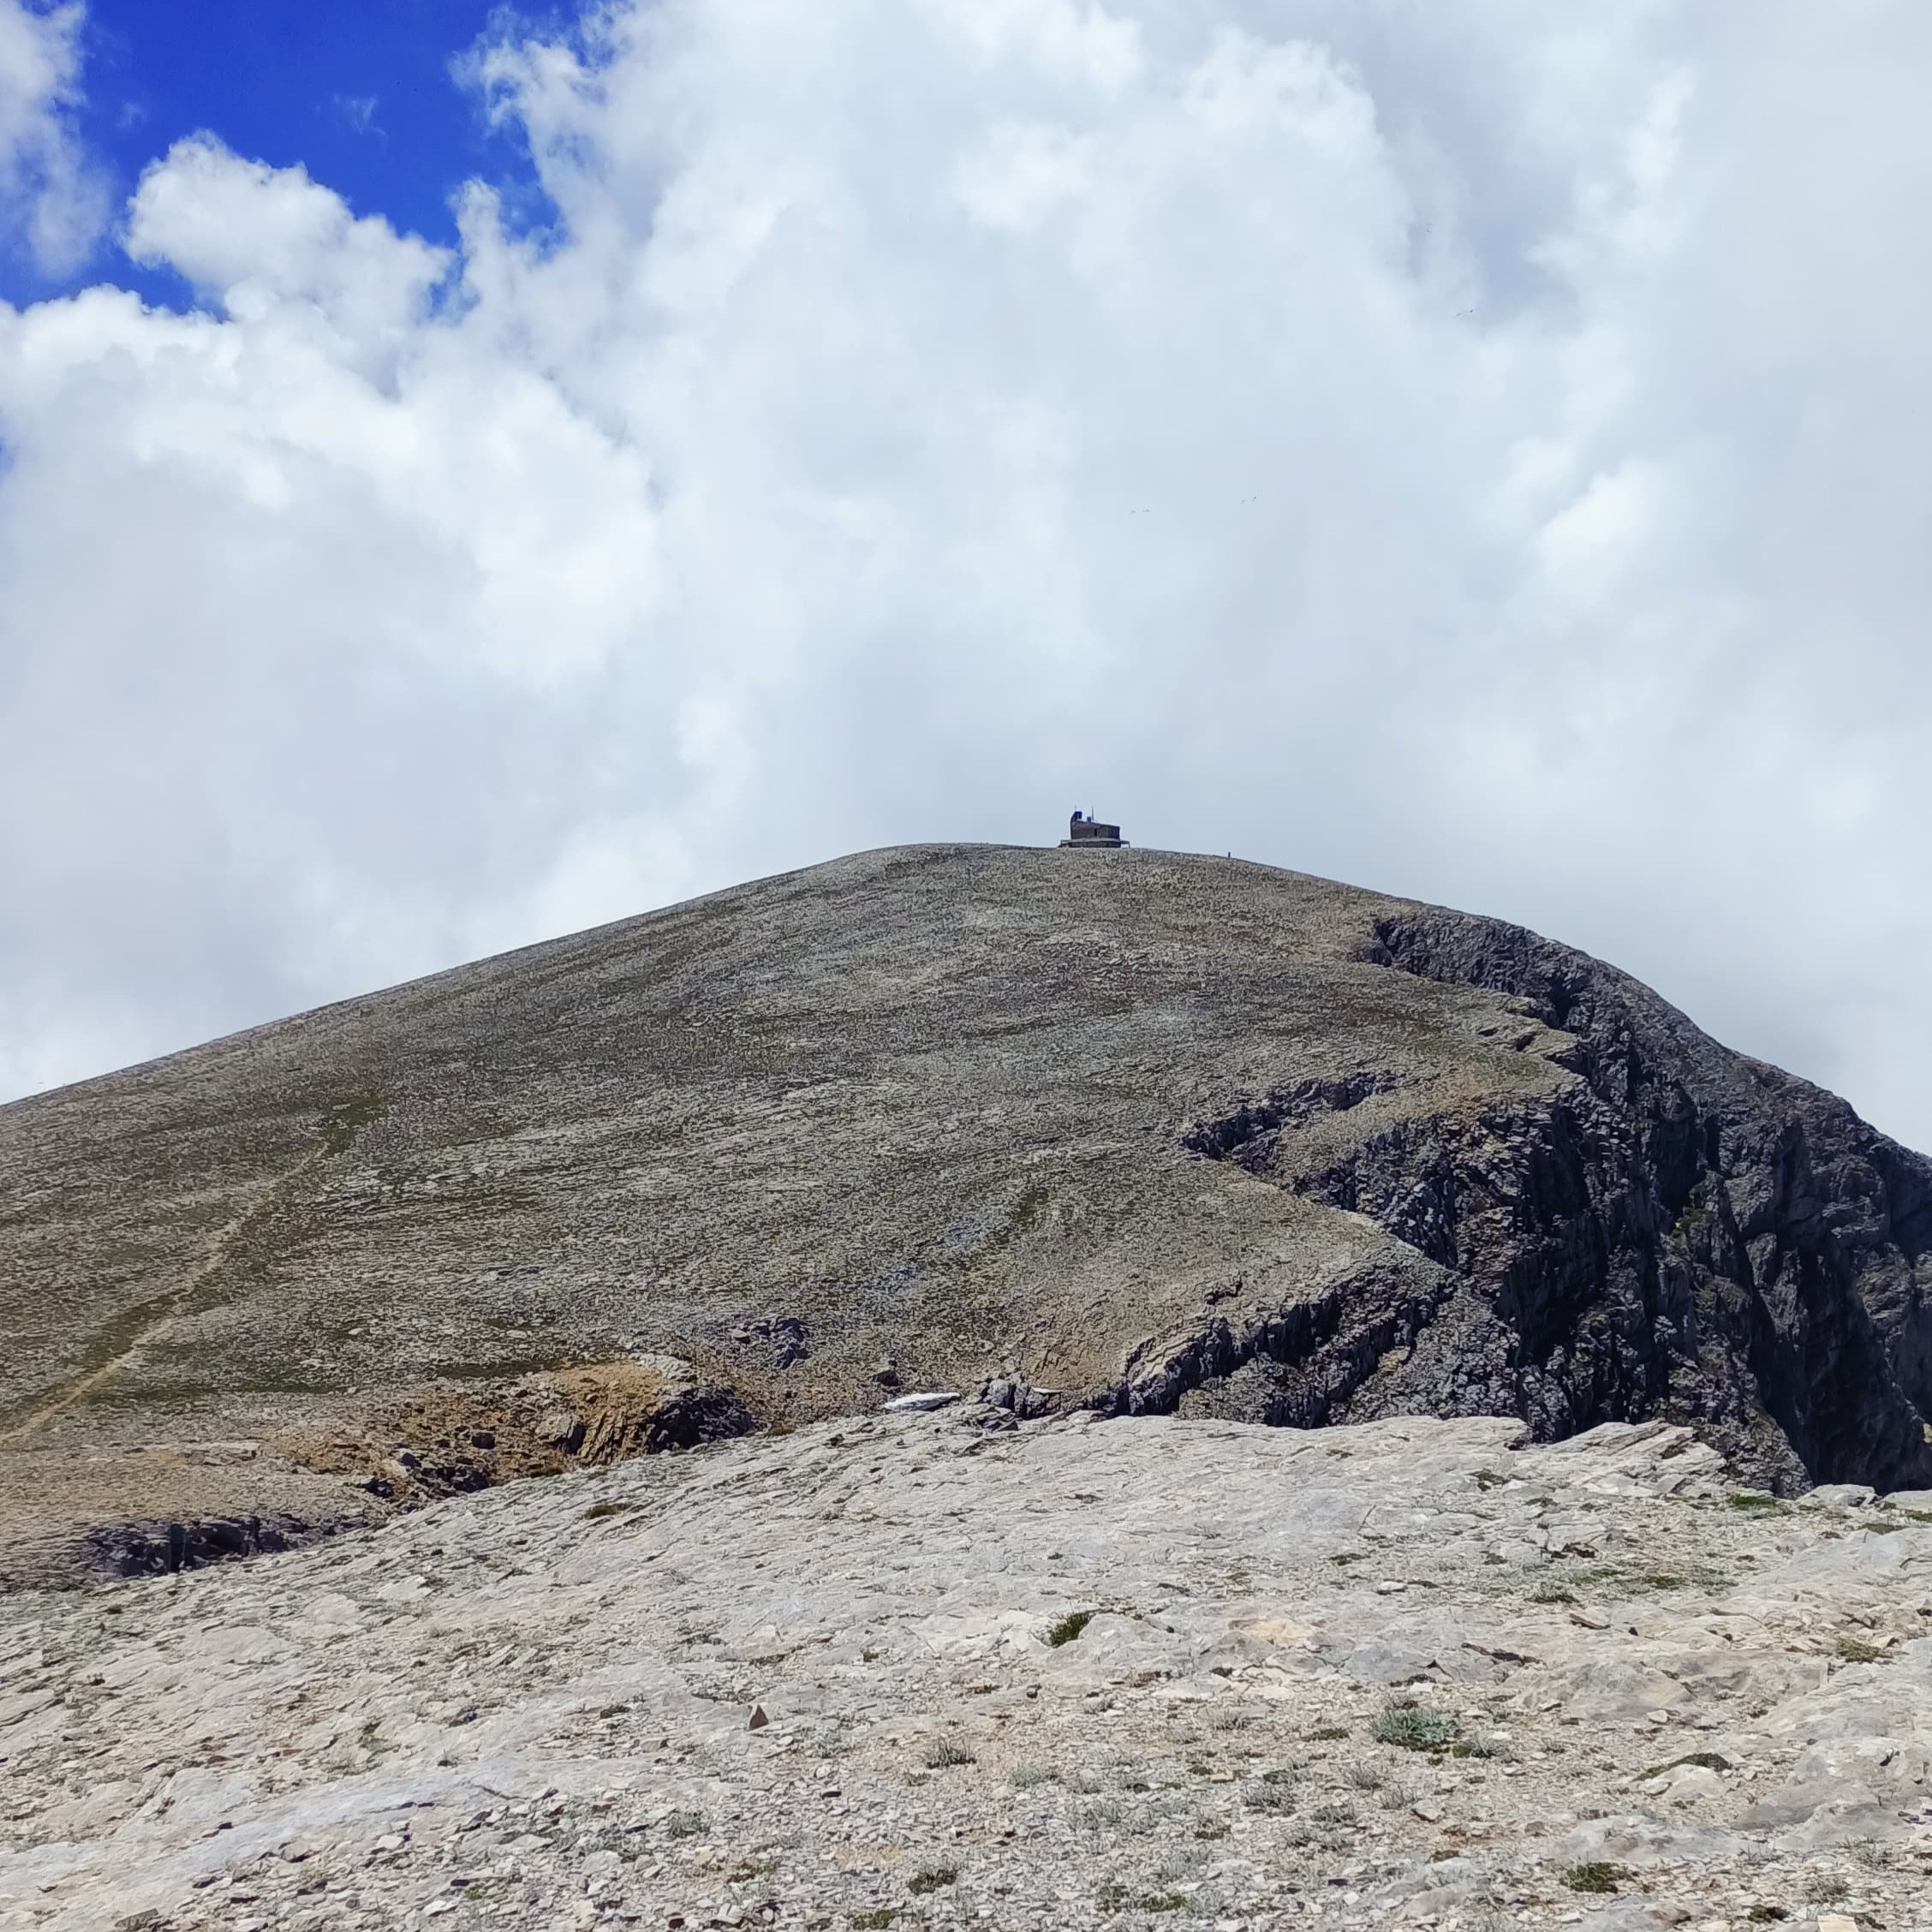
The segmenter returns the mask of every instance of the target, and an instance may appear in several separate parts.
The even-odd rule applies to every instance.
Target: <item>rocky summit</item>
[[[933,846],[866,853],[469,966],[0,1109],[0,1577],[16,1587],[187,1567],[367,1524],[443,1496],[758,1432],[778,1437],[930,1391],[1031,1422],[1164,1416],[1310,1428],[1411,1416],[1512,1418],[1536,1445],[1650,1420],[1690,1429],[1744,1488],[1792,1497],[1814,1483],[1932,1487],[1932,1170],[1825,1092],[1724,1048],[1627,975],[1518,928],[1244,862],[1153,850]]]

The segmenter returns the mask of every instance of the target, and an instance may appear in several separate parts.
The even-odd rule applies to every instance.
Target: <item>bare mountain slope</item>
[[[1693,1422],[1750,1476],[1788,1490],[1811,1480],[1932,1483],[1932,1170],[1816,1088],[1724,1050],[1627,976],[1518,929],[1238,862],[1162,853],[930,846],[864,854],[438,975],[0,1110],[0,1485],[16,1575],[73,1558],[152,1567],[291,1535],[427,1492],[863,1407],[894,1386],[981,1387],[1024,1411],[1077,1404],[1315,1423],[1410,1413],[1522,1415],[1540,1439],[1653,1414]]]

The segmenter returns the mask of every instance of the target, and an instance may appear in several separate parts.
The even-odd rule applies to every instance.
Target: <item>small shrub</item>
[[[1346,1767],[1345,1775],[1349,1784],[1357,1790],[1369,1792],[1378,1789],[1384,1781],[1382,1773],[1376,1767],[1364,1761],[1358,1760],[1351,1762]]]
[[[1600,1861],[1590,1861],[1570,1866],[1560,1874],[1560,1882],[1572,1892],[1589,1894],[1605,1894],[1613,1893],[1627,1875],[1620,1866]]]
[[[1262,1782],[1249,1787],[1243,1793],[1243,1801],[1249,1810],[1264,1814],[1283,1815],[1293,1811],[1295,1801],[1292,1792],[1281,1784]]]
[[[1097,1613],[1090,1610],[1069,1613],[1052,1625],[1047,1633],[1047,1643],[1053,1647],[1061,1647],[1078,1638]]]
[[[883,1929],[890,1927],[898,1915],[897,1907],[882,1906],[852,1914],[848,1923],[857,1932],[883,1932]]]
[[[1148,1913],[1165,1913],[1179,1911],[1184,1908],[1186,1902],[1184,1896],[1177,1892],[1148,1894],[1139,1901],[1139,1909]]]
[[[1830,1904],[1842,1902],[1849,1894],[1849,1884],[1841,1875],[1828,1873],[1816,1875],[1809,1881],[1805,1889],[1805,1897],[1808,1902]]]
[[[1881,1648],[1866,1640],[1847,1635],[1841,1635],[1835,1641],[1834,1649],[1837,1655],[1844,1661],[1860,1663],[1871,1663],[1884,1660],[1887,1653]]]
[[[1392,1702],[1383,1708],[1371,1725],[1371,1733],[1378,1741],[1401,1748],[1422,1751],[1446,1750],[1454,1742],[1458,1728],[1458,1721],[1449,1714]]]
[[[1076,1828],[1087,1834],[1098,1837],[1118,1829],[1124,1822],[1124,1814],[1119,1805],[1112,1801],[1105,1799],[1082,1808],[1075,1821]]]
[[[1353,1806],[1343,1802],[1331,1801],[1316,1806],[1309,1816],[1318,1823],[1334,1825],[1351,1825],[1356,1822],[1357,1815]]]
[[[909,1892],[915,1895],[927,1894],[955,1884],[958,1876],[958,1868],[951,1865],[937,1865],[921,1869],[908,1882]]]
[[[1450,1746],[1450,1755],[1456,1758],[1481,1760],[1499,1759],[1507,1755],[1502,1743],[1494,1738],[1480,1736],[1471,1738],[1459,1738]]]
[[[1035,1765],[1021,1765],[1014,1768],[1010,1774],[1010,1782],[1016,1790],[1029,1790],[1058,1780],[1058,1773],[1052,1768]]]
[[[693,1810],[675,1810],[667,1816],[664,1822],[664,1830],[672,1839],[685,1839],[698,1836],[705,1830],[707,1822],[703,1815]]]
[[[978,1762],[974,1752],[955,1738],[945,1738],[934,1741],[926,1750],[923,1761],[927,1768],[936,1770],[974,1764]]]

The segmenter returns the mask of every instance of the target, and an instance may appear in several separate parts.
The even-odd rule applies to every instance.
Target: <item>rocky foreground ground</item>
[[[313,1548],[152,1581],[0,1599],[0,1923],[57,1929],[752,1927],[1932,1927],[1932,1498],[1822,1489],[1795,1506],[1737,1488],[1713,1451],[1666,1424],[1609,1425],[1559,1445],[1518,1448],[1516,1422],[1398,1419],[1312,1433],[1176,1419],[1029,1422],[966,1403],[932,1414],[871,1416],[501,1487]]]

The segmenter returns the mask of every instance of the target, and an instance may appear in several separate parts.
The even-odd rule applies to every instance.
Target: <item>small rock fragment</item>
[[[766,1726],[771,1722],[762,1704],[754,1705],[749,1718],[748,1728],[754,1731]]]

